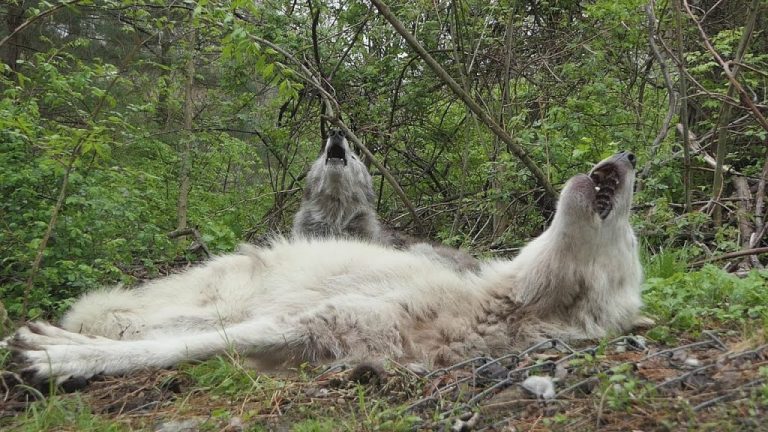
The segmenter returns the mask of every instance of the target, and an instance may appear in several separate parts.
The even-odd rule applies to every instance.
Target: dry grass
[[[173,370],[146,371],[125,377],[98,378],[77,392],[56,394],[39,402],[40,393],[23,386],[5,386],[0,427],[15,430],[103,430],[161,429],[173,426],[193,426],[193,430],[441,430],[453,427],[463,430],[568,430],[642,431],[690,428],[701,430],[760,430],[768,398],[765,380],[768,376],[768,347],[761,336],[743,338],[737,332],[705,333],[690,338],[683,336],[675,345],[644,344],[642,338],[622,338],[573,349],[555,340],[499,359],[477,358],[421,376],[399,364],[389,363],[383,372],[370,371],[350,381],[350,370],[332,370],[322,373],[306,367],[281,377],[263,376],[243,366],[237,358],[218,359]],[[528,375],[545,375],[555,377],[557,396],[545,401],[527,392],[519,385]]]

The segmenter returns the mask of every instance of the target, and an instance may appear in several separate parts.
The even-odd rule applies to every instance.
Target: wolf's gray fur
[[[309,170],[300,208],[294,218],[292,236],[319,238],[336,237],[356,238],[415,252],[433,257],[448,266],[461,271],[476,271],[479,267],[478,261],[464,251],[439,244],[417,239],[394,231],[383,226],[377,217],[374,207],[374,190],[371,176],[365,166],[351,150],[343,131],[331,129],[324,149]]]
[[[263,366],[310,361],[346,361],[392,359],[442,366],[478,354],[502,355],[548,336],[571,340],[602,337],[648,321],[639,316],[641,269],[635,237],[628,221],[634,180],[634,155],[621,153],[596,165],[589,174],[575,176],[565,184],[552,225],[524,248],[516,259],[484,262],[478,272],[456,272],[433,258],[413,251],[401,251],[351,239],[308,239],[278,240],[266,248],[245,247],[240,254],[226,255],[184,273],[158,280],[134,290],[115,289],[87,294],[74,305],[62,322],[63,329],[39,322],[20,327],[10,344],[17,361],[34,380],[126,373],[149,367],[168,367],[186,360],[203,359],[233,349],[247,355]]]
[[[343,132],[331,129],[323,151],[308,171],[305,189],[300,208],[294,218],[292,236],[319,237],[351,237],[378,242],[382,242],[382,230],[373,206],[374,194],[371,176],[362,162],[351,150]]]

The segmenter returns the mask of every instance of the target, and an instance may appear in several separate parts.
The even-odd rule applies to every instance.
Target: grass
[[[509,424],[520,430],[626,430],[630,429],[653,430],[747,430],[762,426],[749,420],[764,417],[768,402],[768,353],[750,351],[764,343],[768,316],[768,271],[755,271],[739,279],[710,265],[694,272],[686,269],[684,253],[665,253],[646,259],[646,312],[657,320],[658,325],[643,334],[649,339],[652,352],[702,339],[704,329],[716,330],[732,354],[710,345],[684,350],[686,354],[711,367],[699,374],[684,375],[695,368],[685,365],[685,357],[661,356],[646,358],[647,353],[620,350],[604,341],[594,354],[586,354],[567,361],[568,376],[557,384],[558,392],[581,379],[597,377],[594,384],[545,404],[530,397],[513,384],[489,395],[478,407],[463,407],[462,402],[495,382],[473,377],[471,366],[427,379],[417,377],[398,364],[388,365],[389,378],[385,384],[360,385],[346,380],[346,372],[328,372],[305,365],[279,377],[250,370],[243,359],[231,354],[200,363],[183,365],[175,370],[144,373],[90,384],[84,392],[49,396],[45,401],[35,402],[13,416],[0,417],[0,429],[16,431],[100,431],[151,430],[163,422],[193,419],[199,431],[217,431],[242,422],[247,430],[336,431],[385,431],[431,430],[449,426],[458,416],[477,411],[484,426]],[[437,390],[446,391],[433,401],[410,411],[406,407]],[[524,359],[532,363],[563,357],[563,352],[547,352]],[[664,385],[668,379],[680,379],[680,385]],[[0,352],[0,364],[7,364],[6,353]],[[712,406],[693,408],[714,401]]]
[[[43,402],[31,404],[26,412],[16,418],[13,422],[3,426],[5,431],[26,431],[30,432],[47,431],[79,431],[108,432],[127,431],[131,430],[128,424],[118,419],[112,419],[96,415],[91,412],[90,406],[79,397],[63,397],[54,395],[49,397]]]

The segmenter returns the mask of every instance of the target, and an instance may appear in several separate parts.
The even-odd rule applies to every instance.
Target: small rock
[[[538,397],[545,399],[552,399],[555,395],[554,383],[551,377],[545,376],[530,376],[522,382],[521,386],[528,391]]]
[[[163,422],[155,426],[154,431],[157,432],[198,432],[201,420],[196,418],[186,419],[187,420]]]
[[[684,363],[689,366],[693,367],[697,367],[701,366],[701,361],[694,357],[689,357],[685,359]]]
[[[242,432],[244,429],[244,423],[240,417],[235,416],[231,418],[227,425],[223,430],[223,432]]]
[[[556,366],[554,374],[554,381],[558,381],[562,380],[566,378],[568,374],[568,369],[562,364],[558,363]]]
[[[508,370],[497,363],[482,365],[482,369],[479,374],[484,377],[494,379],[501,379],[507,377],[509,370]]]
[[[387,373],[380,364],[369,362],[365,362],[357,365],[350,371],[347,380],[361,384],[381,384],[387,380]]]

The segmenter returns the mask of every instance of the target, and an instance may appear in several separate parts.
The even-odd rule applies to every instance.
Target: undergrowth
[[[698,333],[705,329],[726,327],[746,333],[750,333],[763,330],[768,322],[768,270],[753,270],[744,277],[738,277],[728,273],[712,265],[707,265],[696,271],[689,271],[680,256],[680,252],[660,254],[652,258],[646,265],[647,277],[643,296],[647,313],[655,318],[658,325],[646,335],[657,341],[668,342],[674,339],[676,333],[685,332]]]

